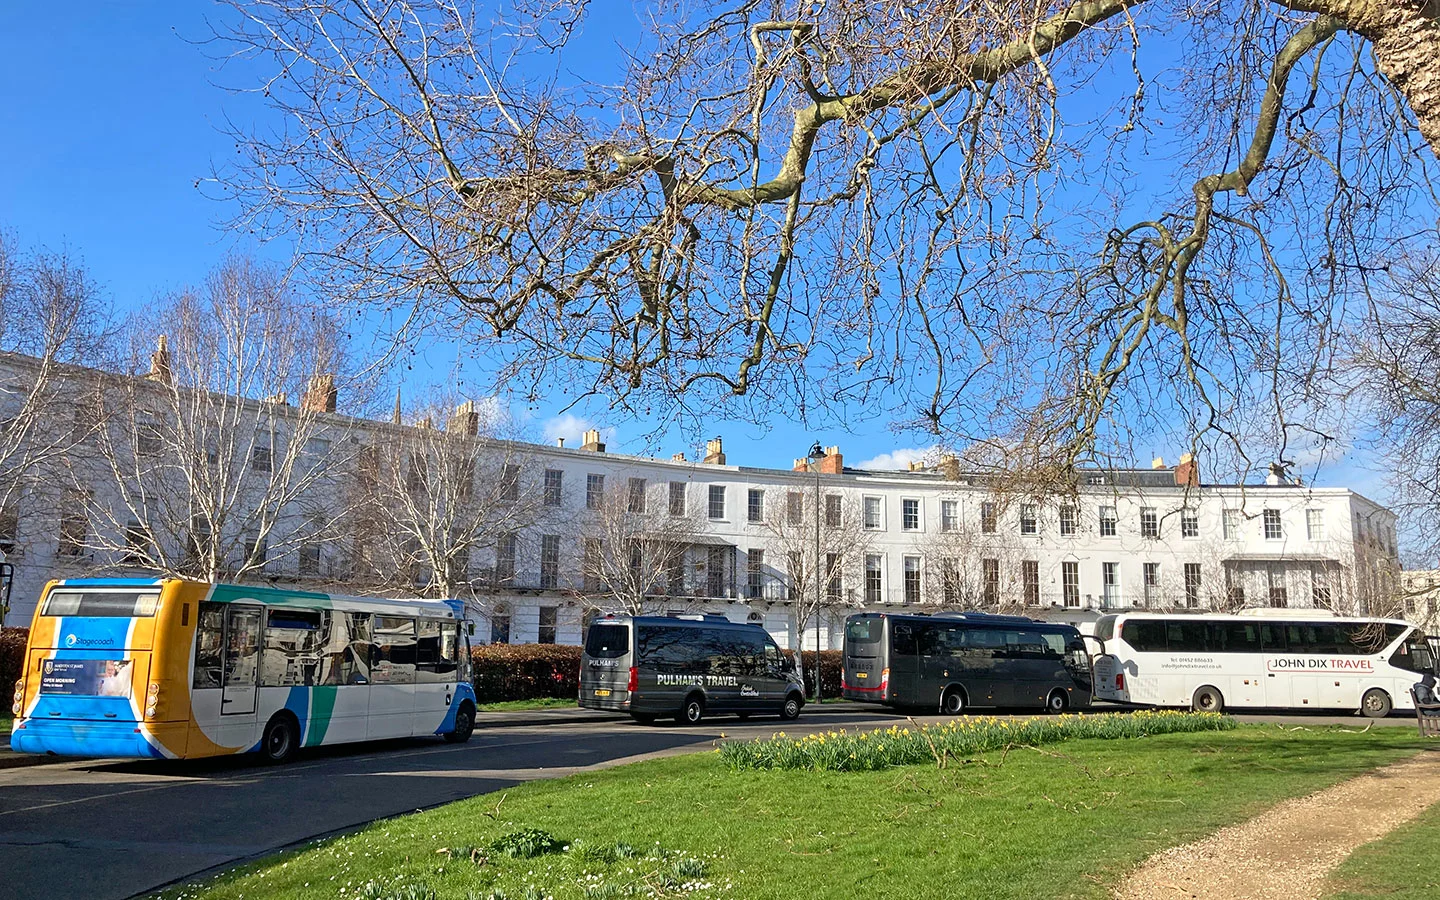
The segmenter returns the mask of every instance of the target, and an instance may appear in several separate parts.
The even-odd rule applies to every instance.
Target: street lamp
[[[810,462],[809,467],[815,476],[814,520],[815,554],[814,574],[816,605],[815,610],[816,644],[815,697],[817,704],[821,699],[822,694],[821,677],[821,620],[822,612],[821,543],[820,534],[821,522],[820,463],[827,455],[820,443],[816,441],[812,446],[808,455]],[[803,683],[803,637],[801,658]]]

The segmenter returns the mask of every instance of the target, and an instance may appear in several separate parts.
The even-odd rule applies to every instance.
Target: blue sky
[[[233,94],[220,85],[246,82],[244,70],[221,69],[205,18],[225,13],[205,2],[87,3],[82,11],[58,17],[44,4],[19,4],[7,10],[7,26],[0,34],[0,79],[7,87],[0,117],[0,226],[14,231],[22,243],[77,252],[121,312],[146,303],[158,293],[196,282],[229,251],[253,252],[281,262],[289,257],[284,238],[264,245],[255,235],[230,230],[226,224],[236,211],[206,188],[206,181],[237,152],[223,127],[265,124],[269,114],[257,97]],[[665,456],[682,451],[693,455],[707,436],[722,435],[732,464],[786,467],[815,441],[842,447],[847,463],[900,467],[930,444],[922,434],[894,434],[874,410],[852,410],[847,429],[810,432],[783,415],[762,426],[733,421],[696,422],[647,441],[645,423],[610,421],[601,407],[565,411],[543,402],[532,408],[511,408],[515,418],[535,440],[565,436],[572,445],[589,424],[606,428],[612,450]],[[1346,457],[1320,470],[1318,483],[1350,486],[1383,500],[1384,485],[1363,459]],[[405,377],[417,380],[455,369],[455,348],[437,344],[415,354]],[[1182,447],[1152,447],[1172,462]]]

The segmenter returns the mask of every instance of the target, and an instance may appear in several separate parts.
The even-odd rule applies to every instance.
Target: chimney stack
[[[156,350],[151,357],[151,367],[149,378],[160,382],[168,386],[172,384],[171,356],[168,347],[167,336],[159,335]]]
[[[325,373],[313,376],[309,381],[301,401],[301,410],[307,412],[335,412],[337,405],[337,391],[333,374]]]
[[[479,413],[472,400],[467,400],[457,406],[454,414],[447,424],[446,431],[472,436],[478,435],[479,425]]]
[[[687,458],[685,452],[675,452],[671,458],[672,462],[681,463],[687,462]]]
[[[725,465],[726,458],[722,448],[722,438],[718,436],[707,441],[706,446],[706,452],[703,462],[706,464],[719,465]]]
[[[1159,470],[1166,468],[1164,461],[1163,456],[1156,456],[1152,461],[1152,469]]]
[[[825,447],[826,456],[819,460],[818,468],[822,474],[843,474],[843,459],[838,446]]]
[[[556,447],[563,449],[565,442],[565,437],[558,437],[556,440]]]
[[[941,454],[939,461],[939,467],[945,479],[952,481],[958,481],[960,476],[959,463],[958,458],[952,454]]]
[[[1200,482],[1198,466],[1193,453],[1183,453],[1178,464],[1175,468],[1175,485],[1185,487],[1200,487]]]
[[[600,453],[605,452],[605,444],[600,441],[600,433],[598,429],[589,429],[584,432],[582,445],[580,449]]]
[[[1267,485],[1272,486],[1280,486],[1289,484],[1284,464],[1277,462],[1272,462],[1269,466],[1269,471],[1266,480]]]

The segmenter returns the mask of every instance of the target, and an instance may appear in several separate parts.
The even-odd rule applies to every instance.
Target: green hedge
[[[485,703],[546,698],[576,699],[578,695],[581,647],[543,644],[493,644],[472,647],[473,681],[478,703]]]
[[[837,650],[820,651],[821,682],[823,689],[823,696],[827,698],[835,698],[840,696],[843,671],[843,651]],[[803,654],[805,687],[807,696],[814,697],[814,672],[816,651],[804,650]],[[785,655],[793,662],[794,650],[784,650]]]
[[[1079,738],[1120,739],[1170,733],[1229,730],[1238,726],[1233,718],[1216,713],[1197,713],[1174,711],[1142,711],[1128,714],[1068,715],[1022,719],[1002,719],[992,716],[958,719],[940,724],[911,727],[899,726],[851,733],[844,730],[812,734],[796,739],[780,734],[772,738],[730,742],[719,747],[721,758],[732,770],[787,769],[826,771],[873,771],[893,766],[943,762],[1009,746],[1041,745]]]
[[[28,637],[28,628],[0,628],[0,696],[3,696],[4,710],[8,715],[15,682],[19,679],[23,668],[26,644]]]

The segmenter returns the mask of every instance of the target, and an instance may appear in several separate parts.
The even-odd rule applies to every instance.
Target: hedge
[[[843,671],[843,651],[837,650],[820,651],[821,682],[823,689],[823,696],[827,698],[836,698],[840,696]],[[804,650],[803,655],[805,688],[807,696],[814,697],[814,672],[816,651]],[[793,662],[793,650],[785,650],[785,654]]]
[[[472,648],[473,680],[478,702],[485,703],[546,698],[576,699],[578,695],[581,647],[544,644],[490,644]]]
[[[25,651],[28,635],[28,628],[0,628],[0,697],[3,697],[3,711],[9,714],[13,686],[20,676],[24,665]]]

